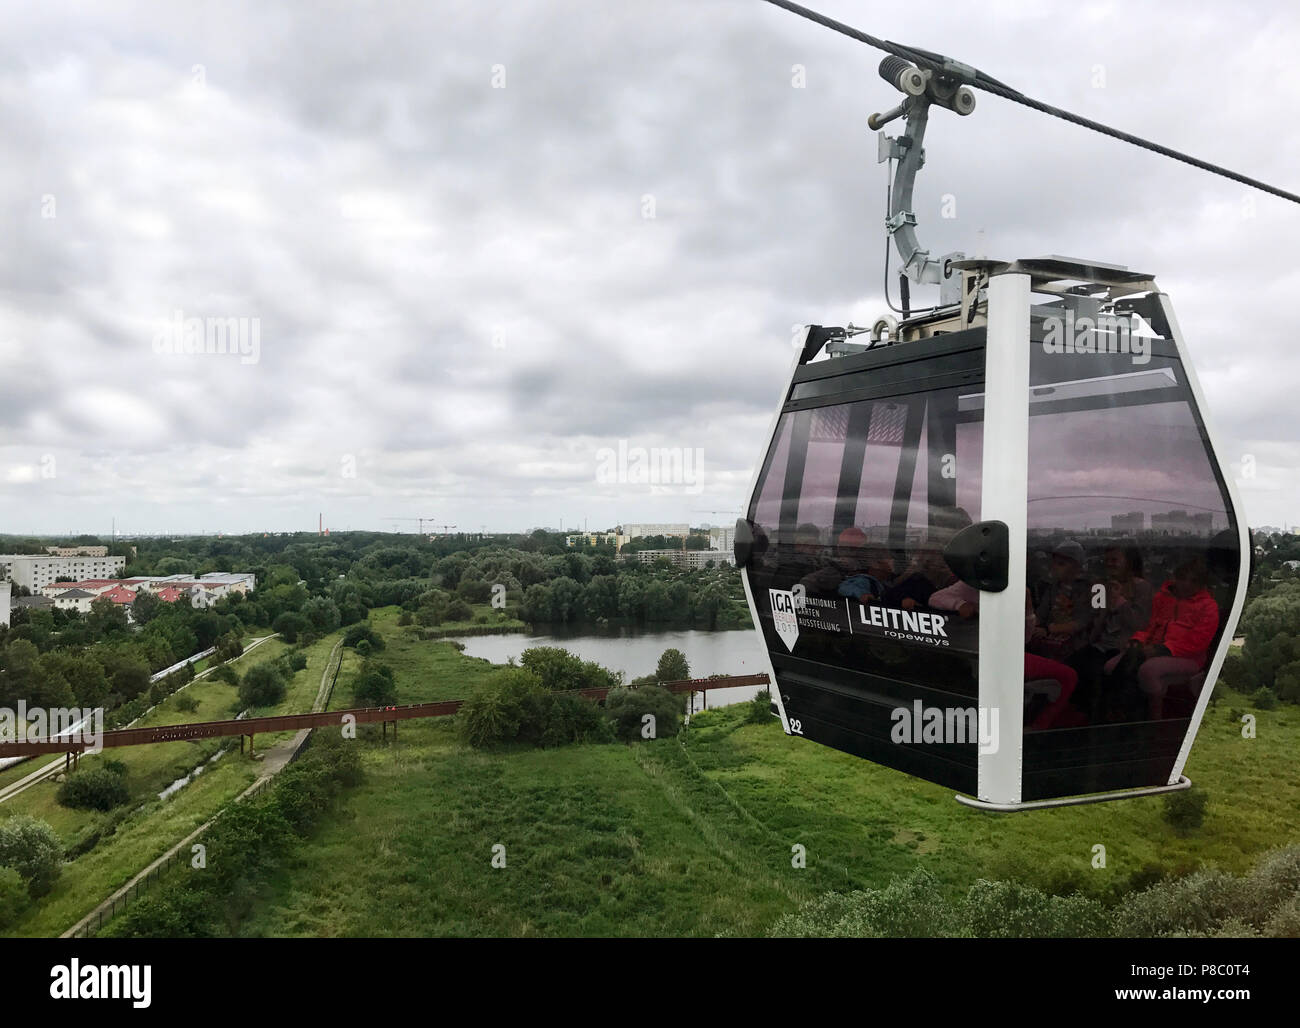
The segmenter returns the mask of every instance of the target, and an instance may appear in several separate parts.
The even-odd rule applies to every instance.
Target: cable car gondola
[[[887,222],[908,282],[940,286],[939,305],[896,321],[885,315],[870,330],[808,326],[781,397],[736,534],[736,554],[751,612],[769,660],[773,706],[786,732],[955,789],[962,803],[988,810],[1019,810],[1166,792],[1190,786],[1183,769],[1243,605],[1249,574],[1249,535],[1169,299],[1148,273],[1062,257],[1010,260],[932,258],[917,242],[911,196],[930,106],[969,115],[976,105],[969,85],[996,81],[938,55],[914,50],[918,64],[891,54],[880,74],[905,95],[898,109],[871,119],[873,129],[905,117],[905,133],[880,140],[881,160],[897,161]]]

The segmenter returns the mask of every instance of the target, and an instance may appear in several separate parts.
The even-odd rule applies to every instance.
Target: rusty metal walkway
[[[447,716],[455,713],[465,701],[456,699],[428,703],[384,707],[352,708],[341,710],[116,730],[102,733],[99,742],[102,749],[226,736],[247,736],[251,740],[255,734],[295,730],[341,724],[349,716],[356,723],[395,723],[402,720]],[[86,740],[48,739],[22,742],[0,743],[0,757],[61,753],[79,754],[93,748]],[[769,684],[766,674],[672,681],[661,684],[673,693],[706,692],[713,689]],[[610,689],[582,690],[576,694],[593,700],[603,700]]]

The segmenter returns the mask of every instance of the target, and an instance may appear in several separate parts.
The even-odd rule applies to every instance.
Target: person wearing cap
[[[1093,618],[1090,602],[1090,586],[1083,574],[1085,555],[1083,547],[1074,539],[1066,539],[1052,550],[1052,577],[1041,597],[1036,612],[1037,624],[1029,647],[1032,652],[1059,661],[1066,661],[1089,643]]]

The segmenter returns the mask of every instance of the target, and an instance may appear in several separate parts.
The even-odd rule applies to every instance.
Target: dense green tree
[[[51,826],[27,814],[16,814],[0,820],[0,867],[9,867],[16,871],[26,883],[31,897],[39,897],[48,893],[61,873],[63,860],[63,849],[57,834]]]
[[[270,662],[252,666],[242,677],[239,687],[239,701],[246,707],[268,707],[279,703],[285,696],[287,684],[286,676],[282,668],[274,662]]]
[[[562,576],[553,580],[550,584],[551,615],[550,620],[556,623],[566,623],[576,620],[583,610],[584,589],[575,579],[566,576]]]
[[[598,575],[592,577],[586,587],[584,595],[584,608],[587,618],[594,621],[600,618],[611,619],[618,617],[618,579],[613,575]]]
[[[275,617],[271,627],[276,632],[287,642],[291,644],[296,643],[300,635],[308,630],[309,626],[307,619],[297,612],[287,611]]]
[[[680,649],[670,648],[664,651],[659,659],[656,670],[656,678],[660,681],[676,681],[689,679],[691,676],[689,664],[684,653]]]

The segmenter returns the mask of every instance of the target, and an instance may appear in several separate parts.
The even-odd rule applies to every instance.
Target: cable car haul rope
[[[912,64],[921,69],[1003,98],[1026,107],[1080,126],[1295,203],[1300,204],[1300,195],[1194,157],[1029,97],[978,70],[935,53],[877,38],[789,0],[764,0],[769,3]],[[886,75],[886,66],[882,61],[881,74]]]
[[[876,319],[868,343],[853,340],[868,329],[808,325],[759,459],[745,514],[736,524],[736,560],[769,666],[773,706],[786,732],[955,789],[961,803],[994,812],[1134,797],[1188,787],[1183,770],[1240,616],[1249,577],[1249,535],[1169,299],[1149,275],[1112,264],[1059,257],[968,260],[960,251],[933,257],[918,243],[912,197],[931,105],[970,116],[979,89],[1299,203],[1298,196],[1036,101],[979,71],[932,52],[877,39],[786,0],[767,1],[886,52],[880,75],[904,97],[896,108],[868,119],[872,130],[905,118],[904,132],[879,138],[879,158],[893,167],[885,228],[902,261],[902,283],[940,287],[937,305]]]

